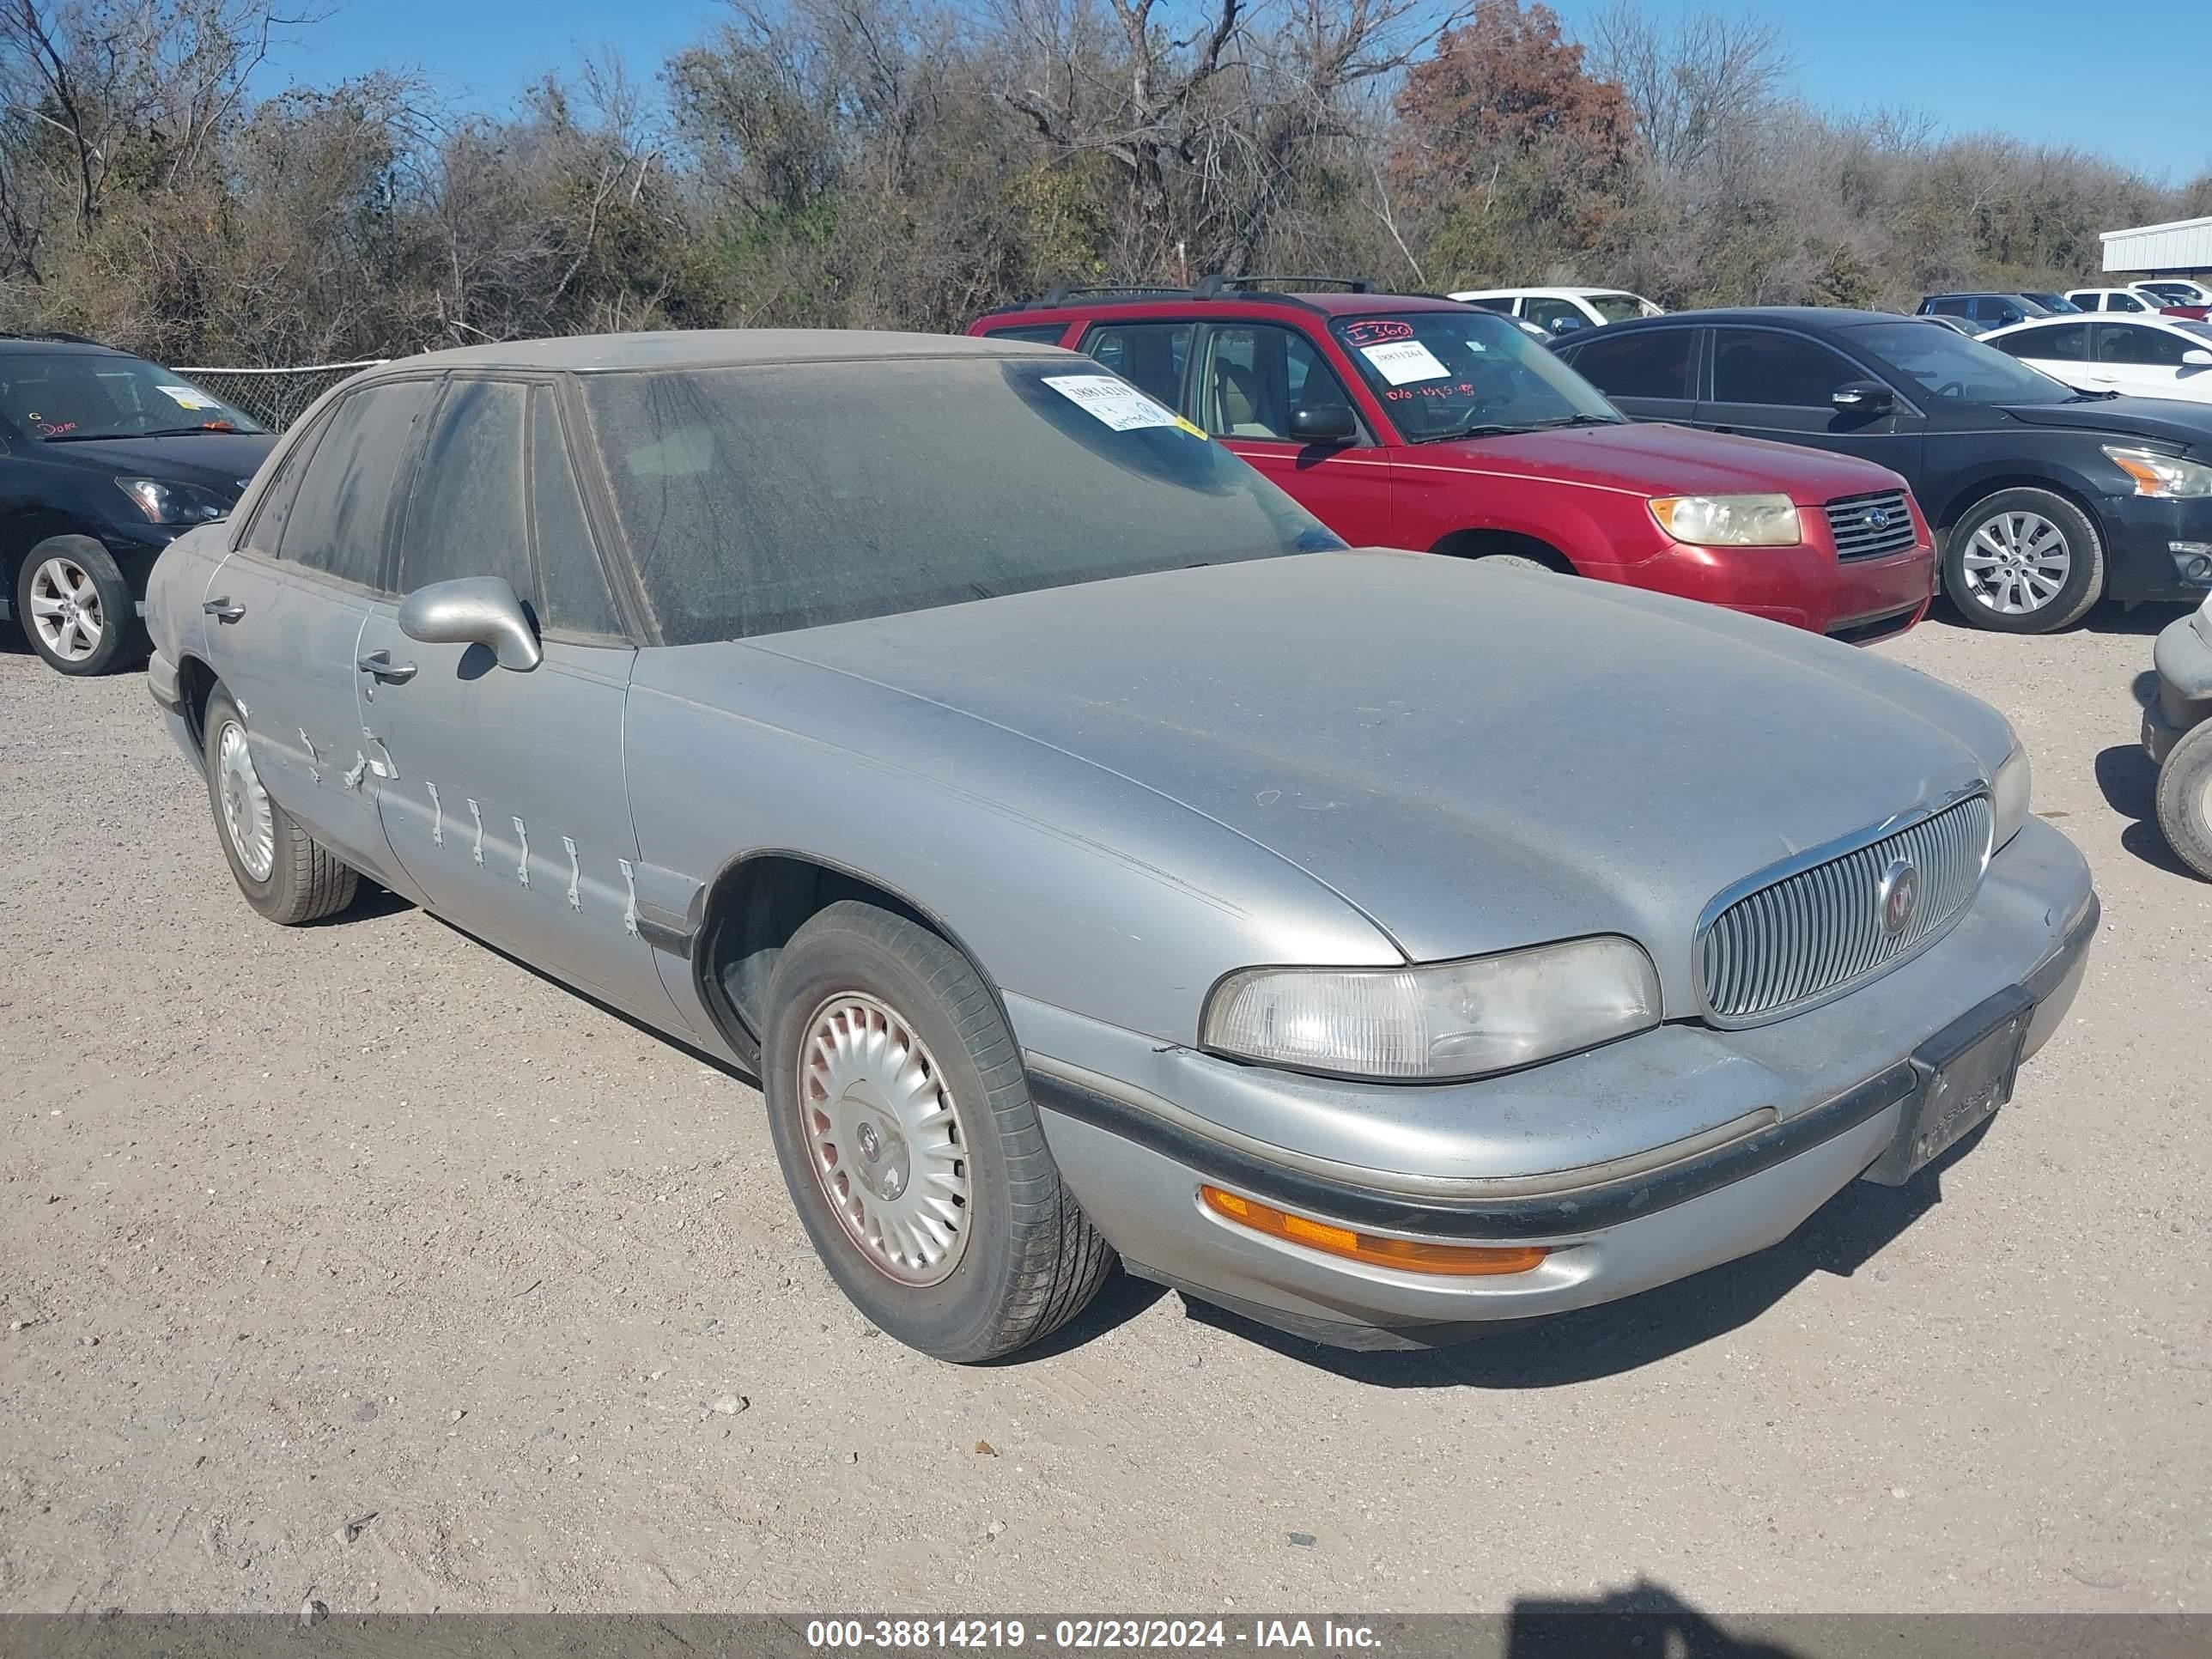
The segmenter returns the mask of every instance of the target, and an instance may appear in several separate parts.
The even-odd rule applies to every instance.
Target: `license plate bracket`
[[[1927,1040],[1910,1056],[1919,1085],[1906,1103],[1893,1144],[1866,1172],[1867,1178],[1884,1184],[1902,1185],[2006,1103],[2010,1097],[2035,1003],[2024,989],[2015,985],[1993,995]]]

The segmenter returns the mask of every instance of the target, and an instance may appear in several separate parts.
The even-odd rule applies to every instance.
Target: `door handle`
[[[204,614],[215,617],[220,623],[233,623],[241,618],[246,608],[242,605],[234,603],[226,596],[207,599],[203,605]]]
[[[416,672],[416,665],[412,663],[393,663],[387,650],[380,649],[358,658],[356,665],[358,670],[387,684],[402,684],[413,678]]]
[[[1717,433],[1724,434],[1734,434],[1736,430],[1732,425],[1715,424],[1710,429]]]

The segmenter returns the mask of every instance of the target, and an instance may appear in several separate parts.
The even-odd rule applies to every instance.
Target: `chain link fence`
[[[274,432],[283,432],[322,393],[355,373],[386,360],[368,361],[289,368],[228,368],[176,366],[173,371],[250,416]]]

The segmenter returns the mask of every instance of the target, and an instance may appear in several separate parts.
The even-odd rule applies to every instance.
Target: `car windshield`
[[[1648,314],[1645,302],[1639,296],[1624,292],[1589,294],[1583,297],[1585,303],[1594,309],[1608,323],[1634,319]]]
[[[2081,395],[2057,380],[1976,339],[1919,319],[1856,325],[1841,331],[1856,346],[1881,358],[1932,396],[1966,403],[2008,404],[2055,404],[2075,400]]]
[[[264,429],[250,417],[170,371],[138,359],[103,350],[0,352],[0,411],[27,436],[44,441],[72,441],[205,432],[260,432]]]
[[[1593,386],[1511,321],[1472,307],[1346,319],[1336,323],[1335,331],[1351,358],[1409,442],[1579,425],[1620,422],[1626,419]]]
[[[2212,321],[2202,321],[2180,319],[2167,319],[2171,326],[2201,338],[2208,343],[2212,343]]]
[[[1119,378],[1064,354],[1044,359],[899,359],[590,374],[581,383],[618,517],[665,643],[680,645],[763,635],[1174,568],[1341,550],[1345,544],[1255,471]]]

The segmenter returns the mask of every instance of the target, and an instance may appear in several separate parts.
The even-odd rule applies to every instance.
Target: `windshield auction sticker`
[[[198,410],[216,406],[214,399],[188,386],[161,384],[157,388],[172,400],[188,410]]]
[[[1123,431],[1152,428],[1174,428],[1182,424],[1172,412],[1127,384],[1107,374],[1044,377],[1043,383],[1079,405],[1112,430]]]
[[[1361,353],[1393,386],[1419,381],[1446,378],[1450,371],[1419,340],[1408,340],[1361,346]]]

